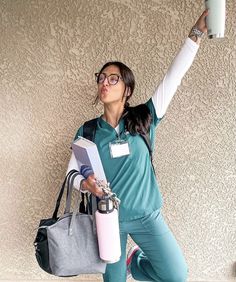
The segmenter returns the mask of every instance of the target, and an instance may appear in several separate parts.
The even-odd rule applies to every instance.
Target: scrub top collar
[[[119,128],[119,132],[124,132],[125,130],[125,125],[124,120],[122,117],[120,120],[118,126],[115,128],[113,127],[102,118],[102,116],[100,116],[98,120],[98,126],[101,128],[106,129],[110,131],[115,131],[116,133],[116,129],[118,127]]]

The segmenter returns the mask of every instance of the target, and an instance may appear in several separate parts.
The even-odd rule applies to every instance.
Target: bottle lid
[[[109,198],[105,198],[105,199],[100,200],[98,204],[98,208],[99,212],[104,213],[111,213],[114,209],[113,201],[110,199]]]

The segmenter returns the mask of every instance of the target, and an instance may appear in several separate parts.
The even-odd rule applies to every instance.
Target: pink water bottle
[[[118,212],[114,205],[112,200],[107,196],[105,196],[105,199],[100,200],[98,204],[98,209],[95,213],[96,224],[98,240],[100,258],[107,263],[114,263],[119,261],[121,255],[120,236],[119,227]]]

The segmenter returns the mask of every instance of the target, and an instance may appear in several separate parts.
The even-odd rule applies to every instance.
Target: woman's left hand
[[[196,29],[203,33],[207,33],[206,18],[208,14],[208,10],[205,10],[201,15],[191,30],[189,36],[192,40],[199,44],[201,40],[201,37],[194,35],[193,29]]]
[[[195,27],[199,30],[204,33],[207,33],[206,18],[208,14],[208,10],[206,9],[201,15],[197,21],[194,26]]]

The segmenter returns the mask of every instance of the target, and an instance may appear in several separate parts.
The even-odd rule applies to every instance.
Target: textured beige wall
[[[137,80],[137,87],[132,103],[144,102],[153,92],[195,20],[204,7],[203,1],[174,0],[99,0],[44,0],[0,0],[0,7],[0,146],[0,185],[1,189],[0,208],[1,217],[0,228],[0,279],[18,280],[49,279],[54,278],[42,272],[35,262],[33,244],[36,228],[40,219],[51,215],[58,188],[64,177],[70,155],[70,143],[77,129],[81,123],[99,114],[101,107],[92,108],[91,104],[96,92],[96,86],[93,80],[93,75],[106,60],[117,59],[123,61],[133,69]],[[236,6],[234,0],[227,0],[227,22],[225,39],[212,41],[205,38],[195,61],[174,98],[166,116],[158,129],[155,159],[155,164],[165,201],[164,214],[180,243],[187,259],[190,271],[190,281],[230,281],[235,279],[236,244],[235,223],[236,154],[235,150],[236,132],[235,122],[236,102],[235,92],[236,78],[236,31],[235,16]]]

